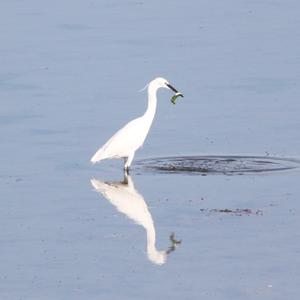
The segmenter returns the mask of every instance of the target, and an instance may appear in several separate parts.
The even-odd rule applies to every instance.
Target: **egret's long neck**
[[[157,99],[156,95],[157,89],[152,86],[151,87],[151,83],[148,88],[148,106],[146,111],[143,117],[149,121],[149,124],[151,124],[155,115],[157,103]]]

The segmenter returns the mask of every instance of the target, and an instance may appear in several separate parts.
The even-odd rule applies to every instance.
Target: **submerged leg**
[[[129,170],[129,168],[133,160],[135,152],[134,154],[134,152],[131,154],[126,158],[125,157],[125,162],[124,169],[127,173]]]
[[[124,178],[122,184],[127,185],[128,185],[128,176],[129,176],[128,172],[125,171],[124,174]]]

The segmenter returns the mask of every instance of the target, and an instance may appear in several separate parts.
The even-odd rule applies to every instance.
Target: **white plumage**
[[[95,163],[105,159],[121,158],[125,158],[125,163],[124,167],[127,172],[134,157],[135,151],[142,146],[145,140],[150,128],[154,118],[156,110],[157,100],[156,93],[159,88],[166,88],[170,89],[179,95],[183,97],[183,95],[170,85],[166,79],[160,77],[155,79],[148,84],[148,106],[146,111],[143,116],[140,117],[131,121],[113,135],[94,155],[91,159],[91,163]]]

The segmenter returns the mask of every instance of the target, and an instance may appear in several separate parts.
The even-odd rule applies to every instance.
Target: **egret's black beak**
[[[177,95],[183,97],[183,94],[182,94],[171,85],[168,83],[166,83],[166,86],[170,89],[177,94],[179,94]]]

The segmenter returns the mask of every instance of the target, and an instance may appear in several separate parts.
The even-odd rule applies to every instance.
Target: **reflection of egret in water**
[[[170,237],[171,245],[167,251],[160,251],[156,249],[156,234],[153,220],[146,203],[142,196],[136,190],[130,176],[125,174],[124,181],[120,182],[105,182],[91,178],[91,183],[95,189],[113,204],[117,209],[119,211],[123,213],[138,224],[143,226],[145,228],[147,236],[147,253],[148,257],[152,262],[160,265],[165,263],[168,254],[175,250],[180,241],[176,241],[172,233]]]

